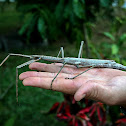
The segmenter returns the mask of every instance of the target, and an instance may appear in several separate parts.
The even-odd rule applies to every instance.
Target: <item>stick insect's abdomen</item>
[[[113,64],[112,68],[113,66],[113,69],[123,70],[126,70],[126,66],[123,65],[118,63],[114,63],[116,64]]]
[[[96,67],[101,68],[109,68],[121,70],[126,70],[126,66],[123,65],[115,62],[113,62],[109,63],[97,64]]]

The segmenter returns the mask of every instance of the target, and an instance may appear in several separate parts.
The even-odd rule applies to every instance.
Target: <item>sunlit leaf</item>
[[[111,48],[112,54],[113,55],[117,55],[119,51],[119,47],[115,44],[112,44]]]
[[[103,32],[103,35],[107,37],[113,41],[115,41],[115,38],[111,33],[107,32]]]

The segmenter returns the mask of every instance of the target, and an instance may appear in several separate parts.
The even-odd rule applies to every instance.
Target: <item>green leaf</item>
[[[15,115],[14,117],[12,117],[6,121],[6,122],[4,126],[14,126],[14,123],[16,119]]]
[[[125,0],[118,0],[118,4],[121,8],[124,4],[125,2]]]
[[[61,16],[61,13],[64,13],[64,3],[65,1],[64,0],[60,0],[56,7],[55,12],[55,17],[59,22],[59,20],[62,21],[63,19],[62,20],[63,16]]]
[[[115,41],[115,37],[109,32],[103,32],[103,35],[107,37],[113,41]]]
[[[112,54],[113,55],[117,55],[119,51],[119,47],[115,44],[112,44],[111,48]]]
[[[102,7],[109,7],[110,5],[110,0],[100,0],[100,3]]]
[[[76,16],[81,19],[85,18],[85,16],[84,13],[85,15],[84,10],[84,5],[78,0],[73,0],[73,10]]]
[[[27,29],[29,26],[33,17],[33,15],[30,15],[21,28],[18,33],[20,34],[18,35],[20,35],[24,34]]]
[[[118,44],[120,47],[126,40],[126,33],[123,34],[119,37]]]
[[[45,34],[46,30],[46,25],[44,20],[41,16],[38,20],[38,30],[40,33],[42,37],[42,38],[46,38]]]

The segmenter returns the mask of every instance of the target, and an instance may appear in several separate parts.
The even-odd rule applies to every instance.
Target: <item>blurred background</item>
[[[84,58],[111,59],[119,63],[126,65],[126,52],[125,54],[126,46],[126,0],[55,0],[51,1],[47,0],[0,0],[0,63],[9,53],[34,54],[57,56],[61,46],[64,46],[65,56],[68,57],[77,57],[80,44],[82,40],[85,41],[83,55]],[[16,75],[16,66],[30,60],[22,57],[11,56],[0,68],[0,126],[43,126],[47,125],[54,126],[67,126],[65,125],[74,126],[100,126],[98,125],[107,126],[126,125],[126,118],[120,113],[119,106],[115,106],[111,107],[97,102],[86,100],[76,103],[70,96],[57,92],[55,92],[38,88],[28,87],[24,87],[21,81],[19,81],[19,104],[16,103],[15,79]],[[27,65],[19,70],[19,73],[29,70]],[[83,109],[88,108],[86,112]]]

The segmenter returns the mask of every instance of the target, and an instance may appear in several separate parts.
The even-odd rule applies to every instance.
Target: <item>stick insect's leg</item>
[[[63,64],[63,65],[57,74],[53,79],[51,83],[50,88],[52,91],[52,86],[53,82],[61,71],[66,63],[65,61]]]
[[[62,58],[64,58],[64,52],[63,47],[61,47],[59,52],[57,56],[57,59],[59,57],[60,53],[62,54]],[[54,64],[55,66],[55,61]]]
[[[78,58],[82,58],[82,54],[84,41],[81,41],[80,49],[78,54]]]
[[[64,51],[62,46],[57,56],[58,58],[61,52],[62,55],[62,58],[64,58]]]
[[[86,72],[95,67],[96,66],[93,66],[91,67],[79,74],[73,77],[69,78],[64,78],[67,79],[74,79],[79,76]]]
[[[82,58],[83,47],[84,41],[81,41],[80,50],[79,48],[78,58]],[[78,68],[79,68],[79,65],[74,65]]]
[[[35,60],[31,60],[22,64],[17,66],[16,69],[16,98],[18,104],[18,69],[30,64],[41,59],[42,58],[39,58]]]

